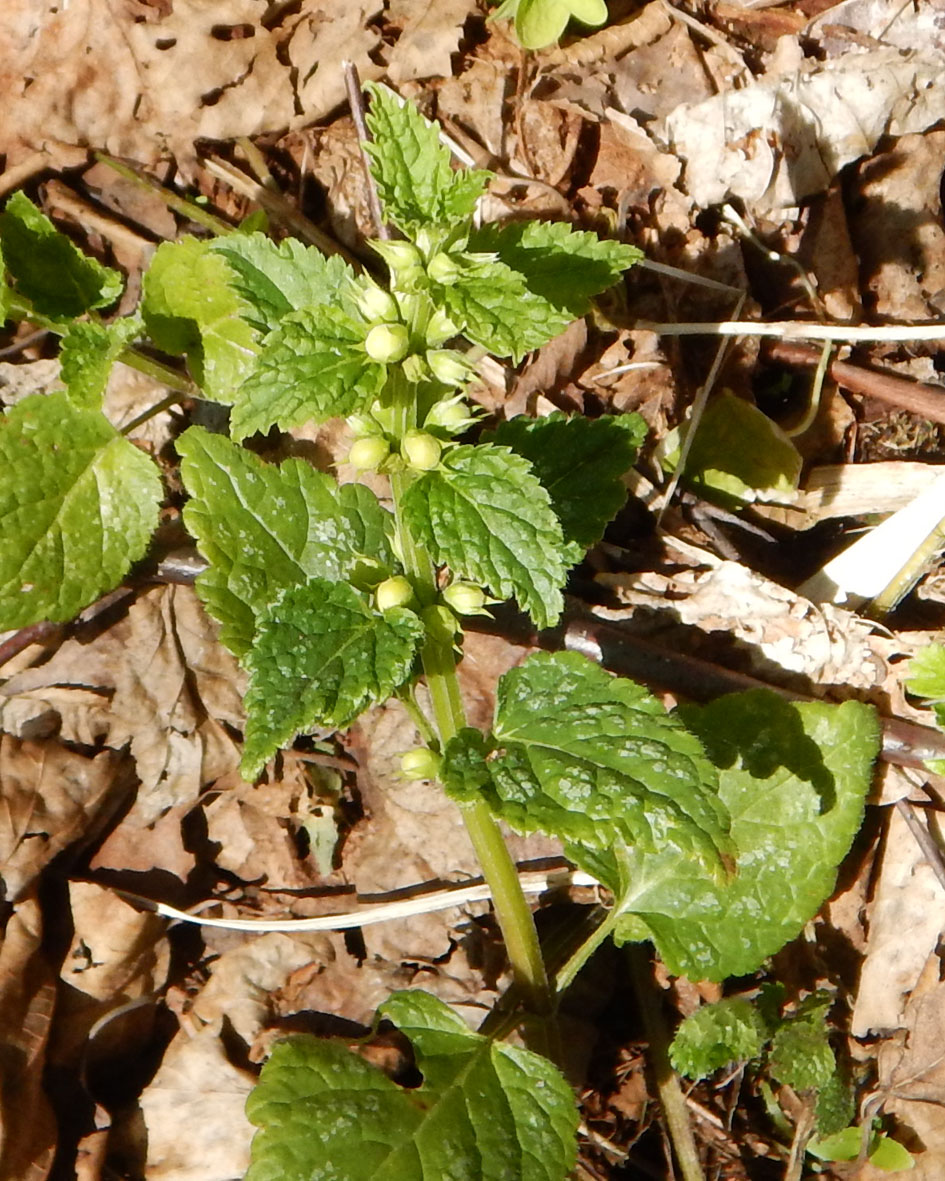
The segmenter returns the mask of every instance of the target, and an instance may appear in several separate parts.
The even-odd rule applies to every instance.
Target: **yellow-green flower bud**
[[[423,359],[415,353],[405,357],[402,363],[402,370],[405,380],[412,385],[418,385],[428,378],[428,371]]]
[[[380,321],[395,321],[399,315],[399,310],[396,302],[390,293],[378,286],[372,284],[360,293],[358,302],[359,308],[367,320],[371,322]]]
[[[448,399],[435,403],[426,416],[423,427],[428,430],[439,428],[453,434],[457,434],[475,421],[474,416],[462,395],[457,395]]]
[[[430,317],[425,336],[427,345],[435,349],[457,335],[459,331],[458,327],[442,309],[436,309]]]
[[[423,256],[420,252],[412,243],[401,240],[376,240],[371,243],[373,248],[384,260],[393,271],[398,272],[415,268],[422,267],[424,262]]]
[[[487,600],[485,593],[477,584],[465,581],[457,581],[449,585],[442,593],[443,600],[459,615],[485,614],[484,607]]]
[[[427,274],[436,282],[447,286],[456,282],[461,276],[462,268],[451,255],[441,252],[433,256],[427,268]]]
[[[376,470],[389,454],[390,448],[387,440],[379,436],[375,435],[358,439],[352,446],[348,455],[348,463],[359,470]]]
[[[380,583],[377,587],[375,593],[375,599],[378,609],[383,612],[396,607],[408,606],[414,600],[414,591],[408,579],[402,575],[395,575]]]
[[[426,747],[418,747],[404,753],[401,757],[401,773],[406,778],[412,780],[434,779],[438,777],[443,757]]]
[[[429,471],[436,467],[440,460],[442,445],[435,437],[424,431],[418,430],[411,430],[405,434],[401,443],[401,453],[404,459],[411,468],[421,471]]]
[[[385,323],[377,325],[369,331],[365,340],[365,350],[372,360],[382,363],[397,363],[406,356],[409,345],[409,334],[405,325],[398,323]]]
[[[460,354],[454,350],[442,349],[429,349],[426,354],[426,360],[433,375],[445,385],[458,386],[463,384],[469,379],[470,368]]]

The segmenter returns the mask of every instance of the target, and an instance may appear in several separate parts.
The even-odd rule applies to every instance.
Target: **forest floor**
[[[492,420],[523,414],[640,412],[651,428],[624,509],[569,585],[572,613],[619,628],[627,662],[666,702],[703,692],[693,667],[665,668],[683,650],[736,689],[738,674],[830,701],[854,696],[905,722],[935,725],[902,688],[907,661],[941,634],[945,586],[934,556],[883,626],[855,614],[904,564],[894,551],[831,580],[817,573],[868,527],[927,494],[933,513],[912,549],[945,517],[939,466],[945,457],[945,361],[938,341],[912,339],[906,326],[940,322],[945,311],[945,10],[931,0],[823,0],[762,4],[613,0],[606,28],[571,27],[559,46],[529,53],[474,0],[5,0],[0,25],[0,195],[23,189],[84,248],[127,275],[121,313],[136,305],[142,271],[159,242],[202,230],[187,214],[94,154],[102,152],[234,224],[262,208],[274,234],[323,234],[361,258],[372,229],[356,132],[346,102],[342,62],[388,84],[441,124],[468,163],[496,172],[482,217],[550,217],[640,246],[647,260],[589,316],[520,364],[483,370],[474,393]],[[432,785],[399,779],[396,756],[415,742],[409,717],[393,705],[372,711],[349,732],[287,750],[258,786],[240,780],[243,674],[198,602],[177,496],[166,503],[157,553],[120,588],[66,626],[0,636],[0,861],[5,888],[0,1004],[5,1077],[0,1097],[0,1176],[6,1181],[52,1178],[226,1181],[244,1174],[253,1130],[243,1108],[268,1044],[287,1029],[359,1034],[390,989],[419,984],[472,1017],[509,983],[487,902],[340,932],[242,932],[167,921],[128,893],[222,919],[304,918],[343,911],[415,885],[457,882],[477,869],[455,809]],[[945,898],[938,847],[942,781],[928,770],[884,763],[832,901],[765,972],[722,988],[654,972],[668,1026],[705,1002],[777,978],[794,998],[831,989],[837,1042],[865,1104],[916,1157],[915,1177],[945,1177],[945,985],[939,949]],[[600,952],[573,989],[564,1013],[583,1122],[579,1175],[586,1178],[674,1176],[625,956]],[[684,1089],[706,1176],[734,1181],[788,1177],[793,1097],[780,1093],[783,1121],[772,1117],[760,1074],[747,1066]],[[796,471],[772,464],[730,436],[725,471],[741,482],[742,507],[713,503],[710,477],[668,495],[660,454],[704,386],[759,406],[797,450]],[[531,641],[498,627],[468,637],[462,679],[471,721],[487,724],[495,677],[521,660]],[[58,383],[55,340],[24,323],[0,341],[0,404]],[[821,341],[711,330],[729,320],[838,324],[822,390],[811,400]],[[112,422],[126,422],[165,393],[153,380],[118,365],[106,396]],[[174,438],[204,409],[190,402],[151,419],[143,440],[174,481]],[[277,445],[326,466],[340,451],[337,437],[303,428]],[[538,924],[549,931],[589,900],[573,889],[543,901]],[[515,840],[520,860],[558,856],[552,842]],[[886,1175],[856,1163],[818,1166],[830,1177]],[[861,325],[885,327],[887,339],[856,338]]]

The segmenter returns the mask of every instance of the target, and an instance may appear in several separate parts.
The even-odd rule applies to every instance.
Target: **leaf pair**
[[[376,569],[391,570],[396,563],[389,544],[390,516],[367,487],[357,484],[340,485],[301,460],[289,459],[276,468],[222,437],[193,426],[178,441],[182,474],[191,496],[184,519],[211,565],[198,581],[198,591],[211,614],[221,622],[221,639],[244,660],[250,674],[243,773],[253,779],[267,760],[297,733],[317,726],[344,727],[373,702],[383,701],[409,678],[423,629],[417,616],[403,608],[381,613],[350,582],[367,561]]]
[[[496,815],[521,831],[540,830],[560,837],[570,860],[599,878],[614,894],[614,936],[617,942],[653,939],[670,971],[713,981],[752,971],[799,932],[832,890],[836,871],[859,826],[879,740],[874,712],[859,703],[793,705],[766,691],[741,694],[669,715],[638,685],[609,675],[577,654],[535,655],[500,680],[492,735],[466,730],[447,746],[442,774],[448,793],[458,800],[484,799]]]

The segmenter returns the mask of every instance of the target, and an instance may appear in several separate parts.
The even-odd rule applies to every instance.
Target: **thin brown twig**
[[[382,240],[388,240],[391,236],[390,230],[385,221],[379,197],[371,170],[369,158],[364,149],[364,144],[372,142],[372,137],[366,123],[363,92],[357,68],[352,61],[344,61],[342,65],[347,95],[352,116],[358,135],[360,157],[366,180],[368,204],[377,237]]]
[[[945,424],[945,388],[910,380],[888,373],[863,367],[846,361],[835,360],[830,363],[828,371],[831,378],[849,392],[874,398],[935,422]],[[821,350],[815,346],[793,341],[775,341],[766,346],[764,353],[768,359],[794,366],[813,367],[819,362]]]

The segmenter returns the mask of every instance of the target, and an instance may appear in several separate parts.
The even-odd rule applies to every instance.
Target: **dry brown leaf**
[[[945,166],[945,131],[933,131],[923,135],[908,135],[900,138],[889,151],[878,153],[858,168],[848,192],[851,236],[858,256],[861,280],[870,294],[872,313],[886,321],[914,322],[940,317],[945,309],[945,239],[940,182]]]
[[[858,1038],[878,1032],[886,1032],[903,1027],[906,1001],[919,979],[926,962],[937,946],[941,935],[941,916],[945,893],[904,820],[896,809],[889,809],[888,829],[869,919],[868,950],[861,969],[859,986],[851,1023],[851,1033]]]
[[[145,20],[133,5],[101,0],[51,6],[43,0],[8,0],[0,33],[0,90],[8,116],[0,141],[9,168],[37,151],[78,144],[104,148],[112,153],[151,163],[169,153],[186,163],[193,160],[196,139],[222,140],[276,130],[322,117],[344,100],[341,58],[353,59],[366,77],[379,72],[369,56],[379,43],[379,33],[364,27],[381,9],[381,3],[313,2],[291,7],[273,24],[262,22],[274,7],[263,0],[175,0],[175,4],[149,9]]]
[[[140,1105],[147,1132],[147,1154],[146,1175],[149,1181],[228,1181],[244,1175],[249,1164],[249,1149],[254,1130],[244,1114],[246,1099],[256,1082],[253,1075],[231,1063],[217,1032],[208,1028],[196,1033],[179,1033],[166,1051],[157,1075],[141,1096]]]
[[[383,73],[371,58],[381,41],[377,29],[365,27],[383,10],[383,0],[336,0],[329,4],[316,0],[306,0],[288,42],[287,53],[293,69],[297,71],[296,99],[300,112],[287,124],[292,127],[301,127],[327,115],[345,101],[345,87],[342,63],[350,60],[357,68],[362,80],[378,78]]]
[[[782,210],[826,189],[844,165],[871,154],[881,137],[923,132],[945,116],[944,55],[930,48],[905,56],[895,49],[882,49],[863,54],[849,53],[839,60],[788,71],[693,104],[683,103],[664,120],[664,135],[686,162],[685,180],[689,194],[703,208],[734,196],[743,199],[757,213]]]
[[[74,931],[71,944],[59,975],[64,985],[50,1057],[60,1066],[66,1062],[74,1069],[94,1023],[128,1002],[155,995],[166,981],[170,955],[166,934],[167,922],[150,912],[141,912],[113,892],[93,882],[71,882],[68,887]],[[128,1039],[129,1029],[127,1021],[121,1025],[121,1052],[128,1054],[134,1050]],[[143,1039],[150,1034],[150,1020],[141,1024]]]
[[[388,60],[387,75],[394,85],[417,79],[440,76],[447,77],[451,74],[451,56],[456,52],[466,19],[476,8],[474,0],[391,0],[387,14],[389,22],[403,29]]]
[[[63,739],[86,746],[102,742],[117,750],[129,747],[141,782],[137,803],[140,818],[148,824],[169,807],[194,800],[201,786],[235,769],[240,752],[222,724],[242,728],[241,674],[233,657],[217,642],[215,631],[190,587],[164,586],[139,595],[124,614],[91,642],[69,639],[47,663],[14,676],[0,690],[0,727],[16,734],[32,733],[38,725],[55,726]]]
[[[69,750],[54,741],[21,741],[4,734],[0,738],[0,781],[4,787],[0,796],[0,863],[7,902],[20,898],[42,870],[56,855],[102,822],[127,799],[134,785],[128,760],[109,750],[91,758]]]
[[[322,883],[323,879],[313,856],[300,856],[299,836],[315,816],[322,814],[327,794],[319,795],[316,768],[308,769],[296,760],[283,759],[284,775],[279,779],[252,787],[235,776],[215,783],[214,790],[220,793],[205,806],[207,837],[219,846],[215,859],[216,865],[244,881],[261,883],[268,890],[301,891]]]
[[[945,1172],[945,984],[939,980],[940,964],[938,955],[932,955],[922,980],[906,1007],[904,1018],[908,1032],[906,1039],[892,1039],[880,1047],[878,1058],[878,1094],[884,1097],[882,1110],[899,1121],[899,1135],[916,1154],[916,1168],[908,1175],[916,1181],[940,1181]],[[868,1165],[857,1176],[857,1181],[878,1181],[890,1175]],[[917,1137],[918,1144],[909,1137],[908,1130]]]
[[[269,994],[283,985],[290,973],[334,953],[324,936],[302,935],[295,937],[272,933],[248,941],[223,954],[213,963],[209,980],[195,1000],[185,1025],[171,1043],[155,1077],[141,1096],[140,1104],[147,1130],[147,1178],[159,1181],[228,1181],[245,1173],[253,1130],[244,1113],[245,1100],[254,1083],[254,1076],[230,1062],[221,1035],[224,1025],[250,1046],[263,1028],[269,1012]],[[193,1129],[193,1135],[181,1135],[181,1129]]]
[[[23,899],[8,918],[0,950],[0,1044],[3,1056],[3,1085],[0,1094],[0,1176],[5,1181],[41,1181],[49,1175],[56,1147],[56,1129],[53,1115],[43,1089],[44,1063],[56,992],[55,975],[41,946],[43,926],[39,903],[33,898]]]

